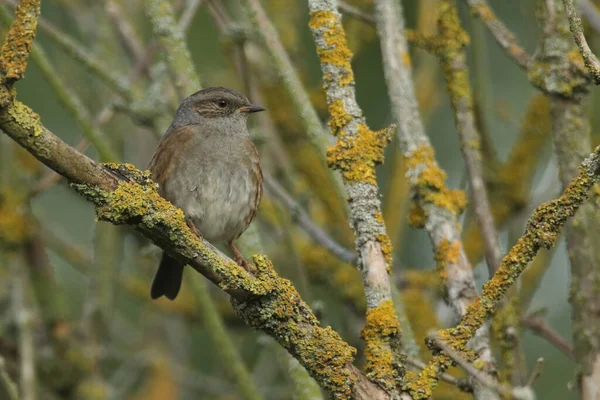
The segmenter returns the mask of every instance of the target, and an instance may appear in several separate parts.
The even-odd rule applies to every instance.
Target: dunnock
[[[149,168],[162,196],[184,211],[188,225],[195,233],[211,242],[225,242],[232,250],[238,263],[246,268],[248,266],[233,242],[245,231],[255,215],[262,195],[263,178],[258,153],[248,134],[247,125],[248,114],[265,110],[261,107],[251,104],[245,96],[233,90],[220,87],[214,87],[198,91],[184,100],[177,110],[173,122],[162,137]],[[159,267],[151,286],[151,296],[154,300],[164,295],[173,301],[180,289],[184,264],[164,252]]]

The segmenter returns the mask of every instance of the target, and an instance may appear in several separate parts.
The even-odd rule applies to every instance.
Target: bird
[[[244,232],[255,217],[263,192],[263,176],[258,152],[249,135],[247,124],[249,114],[264,111],[263,107],[250,103],[247,97],[237,91],[222,87],[210,87],[196,92],[184,99],[176,111],[173,121],[161,139],[148,168],[161,196],[183,210],[187,224],[194,233],[212,243],[222,242],[230,247],[238,264],[249,270],[249,266],[233,242]],[[150,295],[153,300],[163,296],[173,301],[180,291],[183,275],[184,263],[164,252],[151,285]]]

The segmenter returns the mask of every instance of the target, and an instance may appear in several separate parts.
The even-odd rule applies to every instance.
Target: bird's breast
[[[232,146],[212,149],[209,153],[203,147],[195,148],[191,146],[180,155],[178,163],[165,186],[165,197],[183,210],[187,217],[191,218],[198,229],[207,240],[214,242],[234,240],[245,230],[253,218],[262,193],[262,177],[255,148],[252,144],[251,153],[246,149]]]

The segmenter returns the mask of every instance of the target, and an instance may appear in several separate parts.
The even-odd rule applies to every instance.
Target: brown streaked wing
[[[170,177],[180,159],[181,152],[185,148],[186,144],[194,135],[194,126],[188,125],[168,132],[161,141],[150,163],[148,168],[152,173],[152,178],[159,186],[158,190],[160,195],[164,197],[164,192],[163,190],[164,184]]]

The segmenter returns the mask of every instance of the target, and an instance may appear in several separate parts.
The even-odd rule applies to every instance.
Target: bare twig
[[[578,0],[577,4],[583,16],[589,23],[596,33],[600,32],[600,12],[597,8],[595,4],[590,0]]]
[[[540,316],[534,316],[530,317],[522,317],[520,321],[523,326],[529,328],[534,333],[542,337],[554,346],[570,359],[574,359],[573,346],[570,344],[557,332]]]
[[[369,24],[374,25],[376,20],[372,16],[356,7],[343,1],[338,1],[338,9],[342,14],[346,14],[356,19],[360,20]]]
[[[301,81],[287,53],[279,39],[277,32],[258,0],[245,0],[251,18],[260,37],[268,51],[273,61],[276,70],[281,77],[283,83],[298,114],[302,116],[301,119],[309,139],[324,166],[327,164],[324,150],[332,143],[330,138],[309,98],[308,94]],[[330,180],[335,186],[336,192],[341,199],[344,192],[339,175],[328,169],[330,176]]]
[[[541,357],[537,359],[533,369],[532,370],[530,376],[527,381],[526,386],[531,387],[539,377],[541,374],[543,369],[544,363],[544,358]]]
[[[22,395],[22,400],[37,400],[37,384],[36,361],[35,341],[34,337],[35,323],[34,311],[31,299],[29,276],[27,269],[17,265],[13,265],[12,271],[15,277],[13,281],[13,307],[19,332],[20,377],[20,392]],[[16,254],[15,259],[20,256]]]
[[[6,366],[6,362],[4,357],[0,356],[0,379],[2,380],[5,389],[9,396],[10,400],[20,400],[19,391],[17,385],[13,380],[8,373]]]
[[[130,58],[133,63],[139,63],[144,57],[145,51],[144,46],[139,37],[132,26],[126,18],[126,14],[119,3],[114,0],[108,0],[105,5],[105,9],[108,16],[115,28],[119,39]]]
[[[534,394],[530,387],[510,387],[510,386],[498,383],[495,378],[484,372],[478,369],[471,363],[464,359],[460,354],[445,343],[444,341],[437,337],[433,337],[432,340],[451,358],[471,376],[486,386],[491,388],[503,396],[510,399],[529,400],[535,399]]]
[[[526,70],[527,70],[530,61],[530,57],[522,47],[518,45],[517,41],[514,35],[496,16],[485,0],[466,0],[473,14],[479,18],[485,25],[498,44],[510,58],[514,60],[517,65]]]
[[[189,28],[199,8],[202,4],[204,0],[191,0],[187,2],[186,6],[181,15],[179,19],[178,25],[180,30],[185,33]]]
[[[312,221],[310,217],[292,197],[285,190],[281,185],[270,176],[266,175],[264,181],[266,191],[272,195],[283,204],[289,211],[295,221],[314,241],[322,246],[335,256],[346,263],[353,264],[357,261],[357,257],[355,253],[343,247]]]

